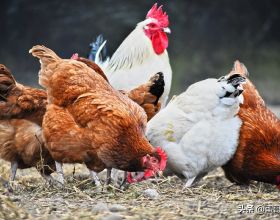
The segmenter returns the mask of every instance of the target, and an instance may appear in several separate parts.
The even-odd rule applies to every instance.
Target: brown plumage
[[[142,107],[145,111],[147,115],[149,121],[154,115],[158,113],[161,107],[161,102],[160,104],[159,100],[162,95],[164,91],[164,81],[163,74],[160,72],[151,77],[148,82],[128,92],[128,97],[134,101]]]
[[[238,114],[243,123],[240,130],[239,144],[236,152],[233,158],[223,167],[226,177],[230,180],[242,184],[248,184],[250,180],[262,181],[280,186],[280,121],[265,105],[263,100],[254,86],[248,78],[245,85],[243,85],[244,89],[243,95],[244,97],[244,104],[240,105],[240,110]],[[243,64],[236,60],[233,70],[230,74],[238,73],[242,74],[246,77],[248,77],[247,69]]]
[[[89,67],[93,69],[96,73],[100,74],[107,82],[109,82],[106,76],[101,68],[94,62],[88,59],[81,57],[77,57],[77,59],[75,59],[84,63]]]
[[[48,175],[55,169],[54,165],[54,161],[43,144],[41,127],[43,116],[45,112],[47,99],[46,96],[46,92],[42,90],[28,87],[17,83],[9,70],[4,65],[0,64],[0,156],[1,158],[14,164],[14,168],[10,178],[14,180],[16,169],[17,167],[21,169],[33,167],[37,167],[41,173]]]
[[[139,86],[136,88],[128,92],[129,91],[121,91],[122,93],[126,95],[135,102],[143,108],[147,115],[148,121],[159,111],[161,107],[161,103],[159,101],[160,97],[163,95],[165,83],[164,82],[164,78],[163,74],[160,72],[152,76],[148,82]],[[71,57],[74,59],[80,61],[84,63],[89,67],[93,69],[96,73],[100,74],[107,82],[109,82],[106,76],[100,67],[94,62],[88,59],[82,57],[78,57],[78,54],[75,54]]]
[[[43,46],[34,46],[30,51],[32,55],[39,58],[41,62],[41,68],[39,76],[39,83],[47,89],[49,103],[43,121],[43,133],[46,144],[53,158],[60,163],[85,163],[89,169],[94,171],[99,172],[106,168],[115,168],[130,171],[144,170],[157,171],[163,168],[161,157],[157,149],[153,148],[146,139],[144,133],[147,116],[141,107],[120,92],[113,89],[102,76],[83,63],[72,59],[61,59],[51,50]],[[147,154],[152,156],[147,157]]]
[[[1,64],[0,65],[0,137],[1,137],[0,141],[2,148],[0,148],[0,157],[10,162],[17,162],[20,169],[42,166],[42,158],[44,161],[45,169],[39,169],[47,175],[49,175],[55,169],[54,162],[44,145],[40,146],[40,143],[43,144],[41,129],[43,117],[46,111],[47,97],[46,91],[41,89],[33,88],[19,84],[16,81],[8,68]],[[132,96],[130,92],[126,93],[126,94],[140,104],[146,111],[147,109],[145,105],[150,106],[151,104],[147,102],[155,102],[156,98],[151,97],[153,96],[148,92],[155,84],[159,90],[163,88],[161,81],[161,77],[154,76],[148,83],[140,86],[132,91]],[[99,66],[85,58],[79,58],[78,60],[85,63],[99,74],[106,80],[108,80]],[[155,108],[161,104],[158,103],[151,107],[151,112],[157,113],[156,112]],[[146,112],[149,118],[152,113],[147,112]],[[11,178],[13,179],[15,175],[11,174]],[[33,135],[35,131],[37,136]],[[148,96],[152,98],[144,98]]]

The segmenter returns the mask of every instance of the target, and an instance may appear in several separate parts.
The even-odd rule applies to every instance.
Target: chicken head
[[[133,176],[131,172],[128,172],[127,179],[128,182],[130,183],[139,182],[147,179],[151,177],[157,175],[155,174],[159,173],[165,169],[167,161],[167,156],[165,152],[159,147],[157,147],[155,153],[151,155],[145,155],[142,159],[142,163],[145,168],[144,172],[138,172],[134,174]]]

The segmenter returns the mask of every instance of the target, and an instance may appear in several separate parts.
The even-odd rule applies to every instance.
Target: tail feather
[[[150,83],[151,82],[153,83],[151,87],[150,88],[149,92],[153,95],[157,97],[157,98],[154,104],[157,104],[158,102],[158,101],[164,92],[164,85],[165,87],[164,77],[162,72],[160,72],[156,74],[150,79]]]
[[[51,76],[53,73],[53,69],[50,64],[59,63],[62,59],[56,55],[57,54],[50,49],[42,45],[35,45],[37,46],[33,46],[29,51],[33,56],[38,58],[40,59],[41,67],[40,71],[39,72],[39,83],[42,87],[47,88],[49,87],[49,80]]]
[[[246,82],[246,78],[244,77],[240,74],[235,73],[235,74],[224,76],[219,79],[218,78],[218,82],[220,82],[224,84],[223,87],[227,92],[225,96],[225,97],[229,97],[230,96],[234,93],[237,94],[241,94],[243,90],[241,86],[242,84]]]
[[[33,46],[29,51],[33,56],[38,58],[40,59],[42,63],[46,65],[50,63],[55,62],[61,59],[61,58],[57,56],[55,52],[54,52],[50,49],[42,45],[35,45],[37,46]]]
[[[1,64],[0,65],[0,101],[5,101],[6,99],[7,94],[16,84],[16,82],[13,76],[10,71],[5,65]]]
[[[246,81],[246,78],[242,76],[239,74],[232,74],[234,75],[230,75],[227,79],[227,83],[230,84],[235,88],[239,87],[238,86]]]
[[[160,104],[159,100],[162,95],[164,91],[164,86],[165,86],[163,74],[160,72],[156,74],[155,74],[148,82],[132,90],[128,93],[129,98],[130,98],[142,107],[145,111],[147,115],[149,120],[159,111],[161,107],[161,102]]]
[[[106,58],[107,60],[107,53],[106,40],[104,40],[103,35],[101,35],[101,34],[97,36],[96,41],[92,42],[90,45],[90,51],[88,57],[91,60],[98,64],[101,64]]]
[[[244,84],[246,82],[246,78],[244,77],[240,74],[234,73],[236,74],[224,76],[219,79],[218,82],[221,83],[222,90],[223,92],[219,95],[220,97],[221,102],[225,104],[230,106],[237,102],[236,101],[237,99],[239,103],[243,103],[244,101],[243,97],[241,94],[243,93],[243,89],[242,84]]]
[[[231,75],[238,73],[239,74],[245,77],[249,77],[249,73],[245,65],[238,60],[237,59],[234,63],[233,69],[232,70],[230,74]]]

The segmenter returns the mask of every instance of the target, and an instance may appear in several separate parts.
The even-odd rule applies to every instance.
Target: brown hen
[[[166,156],[161,148],[153,148],[149,143],[144,134],[147,117],[142,108],[123,94],[113,89],[100,74],[97,74],[94,70],[83,63],[72,59],[61,59],[51,50],[43,46],[34,46],[30,51],[32,55],[39,58],[41,63],[41,69],[39,73],[39,83],[47,89],[49,103],[43,121],[43,135],[48,149],[56,162],[56,167],[60,178],[60,182],[64,183],[62,167],[62,163],[85,163],[95,177],[98,185],[98,180],[96,174],[106,168],[108,169],[109,178],[111,168],[115,168],[127,171],[146,171],[151,177],[156,172],[164,169],[166,164]]]
[[[236,152],[233,158],[225,165],[223,167],[226,177],[231,181],[241,184],[248,184],[250,180],[260,181],[277,185],[280,190],[280,120],[266,107],[264,102],[252,82],[248,78],[245,85],[243,85],[244,89],[243,95],[244,97],[244,104],[241,105],[238,115],[243,122],[240,131],[239,144]],[[238,61],[236,61],[233,69],[230,74],[238,73],[248,77],[248,73],[246,67]]]
[[[0,108],[1,112],[0,117],[0,142],[2,147],[0,150],[0,157],[11,162],[11,180],[15,179],[16,172],[17,168],[23,169],[24,168],[45,166],[45,169],[40,169],[42,174],[45,173],[44,177],[49,178],[49,174],[55,169],[54,162],[44,145],[41,136],[41,128],[43,117],[45,113],[47,101],[47,96],[46,91],[39,89],[24,86],[16,82],[10,71],[4,66],[4,65],[0,65]],[[152,92],[156,90],[163,90],[164,82],[161,76],[156,78],[157,73],[149,82],[133,90],[133,94],[125,93],[133,100],[141,105],[146,110],[146,106],[150,106],[150,112],[146,112],[149,118],[152,112],[156,113],[159,109],[160,103],[152,105],[150,101],[152,102],[162,95],[158,93],[153,96]],[[105,79],[107,79],[104,73],[95,63],[84,58],[79,57],[79,61],[86,63],[90,67],[98,73]],[[37,131],[37,136],[34,135],[34,131],[30,132],[32,129]],[[42,163],[42,158],[46,162]],[[22,155],[18,156],[20,151]]]
[[[17,83],[9,70],[4,65],[0,64],[0,157],[5,160],[11,162],[11,172],[10,179],[14,181],[17,168],[23,169],[25,168],[36,167],[44,177],[50,180],[50,175],[55,168],[55,164],[48,151],[43,144],[41,127],[43,116],[45,112],[47,99],[46,96],[46,92],[42,90],[28,87]]]

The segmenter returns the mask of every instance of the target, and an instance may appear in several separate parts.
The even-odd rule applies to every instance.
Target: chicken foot
[[[197,176],[194,177],[187,180],[185,186],[184,185],[183,189],[191,187],[194,182],[194,181],[196,177]]]
[[[9,181],[5,180],[4,178],[0,176],[0,182],[4,188],[5,188],[9,191],[7,192],[13,192],[13,190],[11,186],[10,185]]]
[[[58,175],[58,179],[56,180],[63,186],[64,184],[64,175],[62,167],[62,163],[60,163],[56,161],[55,162],[56,170]]]
[[[97,187],[101,186],[101,183],[99,178],[96,172],[95,172],[91,170],[89,170],[90,174],[90,176],[92,180],[95,184]]]
[[[124,171],[123,173],[123,177],[121,182],[119,184],[119,188],[123,190],[128,188],[129,186],[128,182],[127,181],[127,171]]]
[[[54,183],[54,179],[51,175],[47,175],[43,173],[40,173],[41,175],[45,180],[48,184],[52,185]]]
[[[117,188],[124,190],[122,189],[126,189],[128,188],[127,175],[127,171],[118,170],[116,169],[112,169],[112,179]]]
[[[105,184],[108,185],[111,183],[111,176],[112,168],[107,168],[107,175]]]
[[[18,167],[18,163],[16,161],[12,161],[14,162],[11,162],[11,166],[10,177],[10,181],[14,181],[15,179],[16,174]]]
[[[194,177],[187,180],[185,186],[184,185],[183,189],[188,188],[199,182],[205,175],[207,175],[208,172],[203,172]]]

